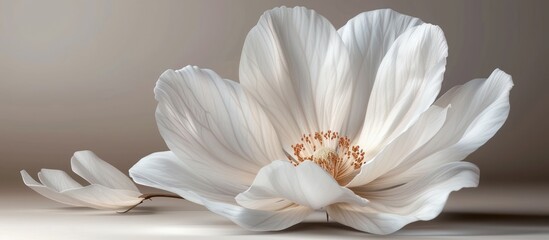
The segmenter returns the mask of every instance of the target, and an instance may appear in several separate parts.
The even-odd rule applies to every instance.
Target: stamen
[[[358,145],[352,146],[350,139],[344,136],[340,136],[339,133],[329,130],[326,132],[322,131],[316,132],[313,134],[303,134],[300,142],[291,146],[294,152],[293,156],[288,156],[291,163],[296,166],[305,161],[313,161],[337,179],[351,167],[354,169],[359,169],[363,163],[365,153]]]

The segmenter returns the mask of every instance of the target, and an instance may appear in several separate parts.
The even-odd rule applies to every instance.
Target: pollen
[[[291,146],[293,150],[293,154],[287,158],[296,166],[305,161],[312,161],[317,164],[329,173],[336,179],[338,179],[349,171],[358,169],[363,164],[365,152],[357,145],[352,146],[349,138],[345,136],[342,136],[337,132],[329,130],[325,132],[323,131],[316,132],[313,134],[303,134],[299,142]]]

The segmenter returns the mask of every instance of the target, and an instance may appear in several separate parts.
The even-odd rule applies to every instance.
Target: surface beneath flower
[[[161,199],[146,202],[134,211],[127,214],[120,214],[83,208],[67,207],[44,198],[37,198],[35,193],[28,189],[19,188],[15,191],[8,191],[0,201],[0,239],[129,239],[134,240],[147,239],[192,239],[198,237],[202,239],[257,239],[258,237],[272,239],[317,239],[321,238],[362,239],[371,238],[369,234],[351,230],[344,226],[333,222],[325,224],[325,215],[320,212],[314,214],[304,222],[284,231],[276,232],[252,232],[244,230],[228,220],[208,211],[197,205],[179,200]],[[545,191],[548,186],[508,186],[501,188],[483,185],[479,188],[453,193],[443,214],[430,222],[416,222],[391,235],[389,239],[455,239],[465,235],[469,239],[549,239],[549,210],[546,206],[549,201],[549,192]]]

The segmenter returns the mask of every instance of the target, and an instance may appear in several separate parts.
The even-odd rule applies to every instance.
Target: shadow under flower
[[[421,236],[437,237],[464,236],[509,236],[549,234],[549,216],[545,215],[498,214],[490,213],[443,213],[437,219],[430,221],[421,221],[410,224],[393,234],[385,236],[374,235],[361,232],[343,225],[336,222],[304,222],[282,231],[277,234],[289,234],[296,235],[304,234],[311,236],[334,237],[341,238],[357,236],[372,238],[381,238],[400,239],[413,238]],[[278,233],[271,232],[273,235]]]
[[[522,238],[535,237],[542,234],[549,234],[549,215],[486,213],[449,212],[443,213],[435,219],[430,221],[422,221],[411,223],[393,234],[385,236],[375,235],[362,232],[338,223],[332,220],[326,222],[324,214],[319,212],[312,217],[301,223],[281,231],[271,232],[256,232],[243,229],[228,220],[207,211],[189,211],[179,207],[141,206],[125,214],[106,211],[98,211],[93,209],[78,207],[61,207],[48,209],[44,211],[75,215],[118,216],[132,216],[159,215],[170,213],[170,217],[177,216],[177,220],[173,224],[153,226],[143,229],[149,234],[156,234],[180,236],[256,236],[260,237],[269,236],[275,237],[330,238],[346,239],[363,238],[408,239],[416,239],[420,237],[453,238],[457,236],[478,237],[483,238],[492,236],[496,239],[503,236]]]
[[[491,213],[468,213],[464,212],[456,213],[449,212],[441,214],[441,216],[430,222],[418,222],[411,224],[395,234],[405,236],[503,236],[524,235],[545,234],[549,233],[549,216],[545,215],[517,214]]]

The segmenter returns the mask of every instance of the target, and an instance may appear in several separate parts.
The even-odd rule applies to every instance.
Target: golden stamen
[[[339,133],[329,130],[326,132],[322,131],[316,132],[313,134],[303,134],[299,143],[291,146],[293,150],[293,156],[288,156],[289,160],[296,166],[305,161],[313,161],[337,179],[345,172],[349,170],[349,166],[356,170],[363,164],[365,152],[357,145],[351,147],[351,142],[349,138],[344,136],[340,136]]]

